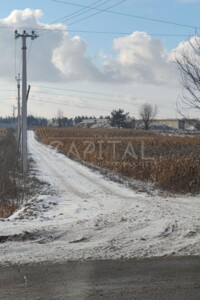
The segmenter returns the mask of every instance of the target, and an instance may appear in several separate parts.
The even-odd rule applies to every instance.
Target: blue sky
[[[127,0],[126,2],[113,9],[114,11],[128,13],[143,17],[159,19],[194,26],[200,26],[199,21],[200,1],[185,0]],[[190,28],[159,23],[130,17],[114,15],[104,12],[103,13],[82,21],[77,24],[71,25],[69,29],[74,30],[88,30],[107,31],[125,32],[142,31],[149,33],[161,34],[163,33],[188,35],[194,33],[194,29]],[[1,5],[0,18],[4,18],[8,16],[12,10],[29,8],[36,9],[41,9],[44,13],[42,21],[47,22],[52,22],[69,14],[81,9],[81,7],[76,7],[68,4],[58,3],[48,0],[31,0],[20,0],[16,1],[8,0]],[[100,35],[97,36],[89,34],[81,33],[81,36],[85,37],[88,41],[92,41],[97,47],[102,46],[109,49],[108,45],[111,40],[112,36]],[[162,37],[167,47],[170,48],[174,47],[184,38],[180,37]],[[89,0],[82,1],[78,0],[71,0],[70,2],[74,4],[88,6],[90,5],[95,1]],[[114,0],[106,5],[108,6],[118,2],[117,0]],[[76,21],[75,17],[72,21]],[[102,8],[106,7],[105,4]]]
[[[167,58],[161,61],[165,53],[170,56],[172,50],[177,48],[180,43],[195,34],[195,27],[200,27],[199,19],[200,1],[184,0],[129,0],[111,9],[113,11],[153,19],[158,19],[190,26],[194,28],[169,24],[103,12],[80,22],[79,19],[94,13],[94,9],[88,13],[61,23],[69,30],[67,38],[62,32],[49,33],[43,37],[44,31],[39,31],[40,36],[32,45],[28,40],[28,49],[31,45],[29,61],[28,77],[33,87],[35,101],[29,103],[29,113],[44,115],[48,117],[54,117],[57,109],[61,108],[67,116],[82,114],[96,115],[105,114],[113,108],[123,108],[132,114],[137,115],[140,104],[156,99],[151,103],[159,106],[159,117],[176,117],[175,104],[181,92],[179,84],[170,84],[166,78],[170,77],[169,81],[173,81],[173,71],[168,70]],[[9,0],[0,5],[0,18],[3,23],[13,10],[23,10],[30,8],[29,12],[12,15],[6,25],[14,28],[9,30],[1,29],[0,34],[1,44],[10,45],[10,53],[6,53],[8,62],[12,59],[14,52],[13,32],[15,28],[26,26],[32,28],[44,26],[68,15],[81,10],[81,7],[46,0],[38,1],[21,0],[15,1]],[[11,65],[10,72],[1,78],[2,85],[15,87],[15,83]],[[97,5],[95,0],[62,0],[62,1],[84,6]],[[99,8],[104,9],[119,2],[119,0],[111,0],[105,1],[99,0]],[[20,71],[20,42],[16,41],[16,64]],[[87,33],[82,31],[121,32],[125,34],[109,34]],[[0,106],[3,115],[10,113],[11,107],[3,106],[3,101]],[[56,91],[60,99],[55,101],[56,95],[48,96],[52,88],[62,89]],[[0,66],[3,71],[6,66],[2,47]],[[124,101],[109,101],[111,94],[116,96]],[[72,98],[64,89],[77,90]],[[87,94],[84,99],[84,91],[99,94],[93,102],[94,94]],[[34,14],[34,10],[41,10],[42,15],[38,13]],[[107,98],[101,95],[102,91],[108,94]],[[163,34],[174,35],[184,35],[182,36],[163,36]],[[13,105],[14,100],[10,99],[9,105]],[[77,23],[68,26],[72,21]],[[156,55],[161,57],[156,61]],[[14,93],[7,96],[14,97]],[[52,103],[53,101],[65,104]],[[67,107],[66,103],[72,103]],[[39,99],[44,101],[39,103]],[[152,75],[155,79],[151,80]]]

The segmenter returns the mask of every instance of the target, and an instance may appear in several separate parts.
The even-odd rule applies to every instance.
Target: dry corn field
[[[200,190],[200,135],[180,136],[166,136],[158,133],[121,129],[94,129],[72,128],[38,128],[36,132],[38,140],[46,144],[56,148],[71,158],[93,164],[116,172],[122,175],[146,181],[150,181],[159,187],[170,191],[182,193],[198,193]]]

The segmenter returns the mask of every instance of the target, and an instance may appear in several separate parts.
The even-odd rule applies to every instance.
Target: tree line
[[[57,116],[49,120],[43,117],[36,117],[30,114],[27,118],[27,125],[30,127],[36,127],[34,126],[43,127],[47,126],[62,127],[71,127],[76,126],[82,122],[89,120],[96,120],[96,117],[92,116],[77,116],[73,118],[69,118],[64,116],[64,112],[59,109],[57,113]],[[105,116],[100,115],[99,119],[107,119],[109,124],[113,127],[122,128],[134,128],[133,124],[135,119],[134,117],[129,116],[130,112],[125,112],[122,108],[117,110],[112,110],[111,115]],[[155,117],[157,113],[157,106],[153,106],[149,104],[143,104],[140,109],[139,114],[142,121],[144,125],[144,129],[148,130]],[[0,117],[0,124],[13,124],[17,123],[17,118],[11,117]]]

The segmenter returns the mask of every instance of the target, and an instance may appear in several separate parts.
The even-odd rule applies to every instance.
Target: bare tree
[[[140,109],[139,113],[142,120],[144,124],[145,128],[145,130],[148,130],[150,126],[150,125],[153,121],[158,112],[157,105],[154,106],[150,104],[145,103],[147,104],[143,104],[140,108]]]
[[[177,104],[177,109],[180,115],[186,119],[190,123],[194,125],[199,126],[200,125],[200,121],[190,119],[190,111],[200,110],[200,37],[193,37],[188,43],[187,48],[185,47],[180,54],[177,54],[176,63],[181,74],[181,82],[183,89],[183,93],[180,100]]]

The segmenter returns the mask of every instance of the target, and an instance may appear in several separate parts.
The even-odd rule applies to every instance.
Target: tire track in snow
[[[132,191],[127,189],[126,187],[120,186],[114,182],[108,181],[100,175],[95,173],[84,166],[70,159],[62,154],[57,152],[49,147],[40,143],[35,139],[34,132],[30,131],[28,136],[29,138],[28,143],[30,152],[33,156],[34,160],[40,163],[40,168],[42,167],[48,170],[48,175],[53,175],[45,179],[54,185],[55,185],[64,192],[70,193],[72,196],[76,196],[82,199],[92,199],[96,201],[102,207],[112,207],[112,209],[122,209],[130,205],[136,197],[135,193]],[[115,199],[115,204],[111,204],[109,200],[110,197]],[[53,182],[51,178],[54,178]],[[106,197],[107,201],[104,201]]]

